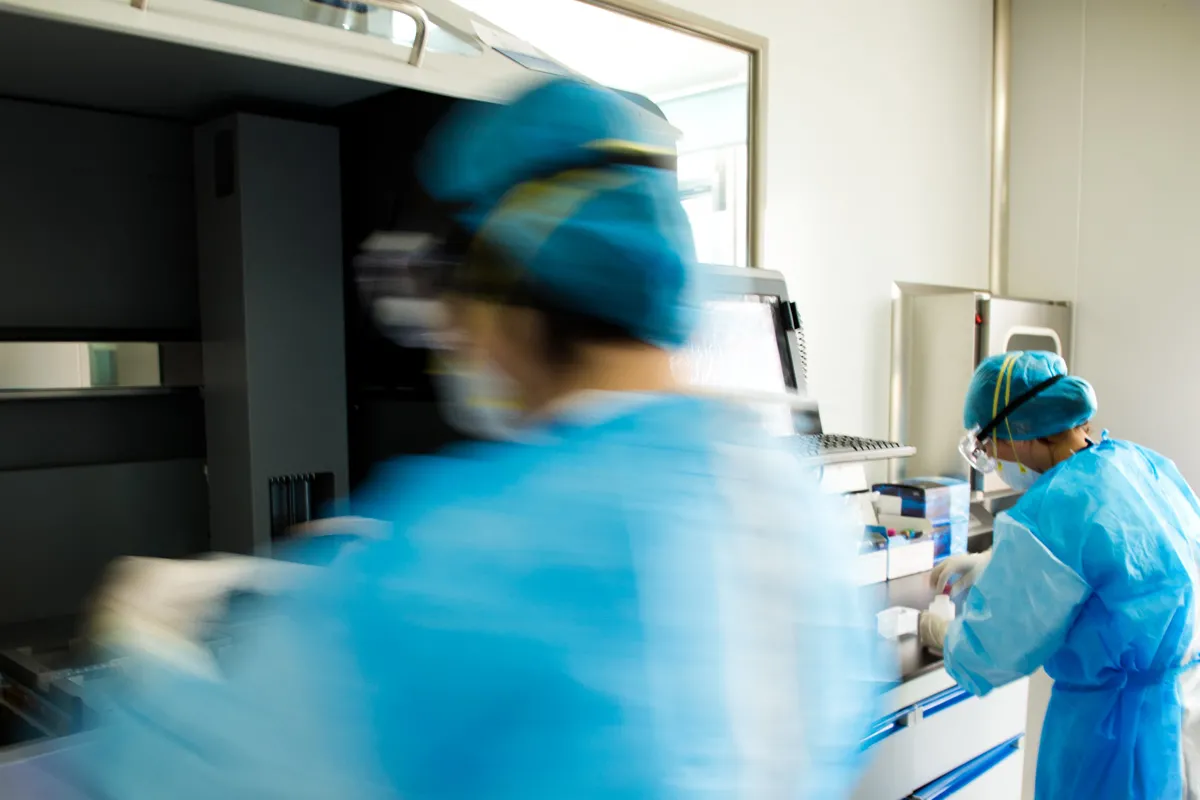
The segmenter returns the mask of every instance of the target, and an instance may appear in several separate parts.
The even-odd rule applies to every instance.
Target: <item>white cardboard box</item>
[[[931,570],[934,565],[935,544],[932,538],[909,539],[898,536],[891,536],[888,543],[887,578],[890,580]]]

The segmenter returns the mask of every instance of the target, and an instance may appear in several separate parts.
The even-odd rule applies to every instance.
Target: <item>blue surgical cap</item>
[[[1078,427],[1091,419],[1097,410],[1096,394],[1090,384],[1081,378],[1068,375],[1066,363],[1059,355],[1050,352],[1030,351],[998,354],[985,359],[976,370],[967,392],[964,413],[964,426],[969,429],[986,427],[1005,406],[1040,384],[1056,376],[1065,376],[1033,397],[1016,409],[997,426],[993,434],[994,438],[1024,441],[1047,437]]]
[[[565,308],[610,322],[642,341],[665,347],[683,345],[691,331],[695,314],[694,292],[695,252],[690,224],[679,199],[677,176],[672,167],[675,131],[663,119],[613,91],[571,79],[553,79],[504,105],[462,104],[435,130],[417,171],[428,194],[455,209],[457,221],[467,232],[520,271],[520,278]]]

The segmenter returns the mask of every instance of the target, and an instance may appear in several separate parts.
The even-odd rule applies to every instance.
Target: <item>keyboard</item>
[[[793,438],[795,450],[803,457],[817,459],[827,462],[865,461],[907,457],[916,453],[914,448],[893,442],[838,434],[823,433],[798,435]]]

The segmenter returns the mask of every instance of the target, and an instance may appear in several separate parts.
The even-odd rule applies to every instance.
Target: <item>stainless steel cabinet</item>
[[[892,330],[893,341],[890,409],[890,438],[916,447],[917,455],[903,462],[894,462],[892,479],[936,475],[972,478],[974,489],[996,493],[1007,490],[996,476],[972,475],[958,452],[958,444],[964,432],[962,413],[964,396],[976,366],[989,355],[1018,350],[1046,350],[1060,354],[1070,363],[1071,341],[1071,308],[1065,303],[995,297],[985,292],[915,284],[897,284],[894,291]]]

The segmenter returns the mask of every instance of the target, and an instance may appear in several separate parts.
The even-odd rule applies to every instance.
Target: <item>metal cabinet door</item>
[[[984,356],[1016,350],[1052,350],[1070,361],[1070,338],[1071,310],[1069,306],[1044,302],[991,298],[988,302],[984,321],[983,344],[985,348]]]
[[[1058,353],[1070,363],[1071,309],[1068,305],[1000,298],[992,298],[984,304],[983,322],[980,340],[983,357],[1016,350],[1044,350]],[[1006,491],[1007,487],[996,473],[984,476],[982,489],[989,493]]]

